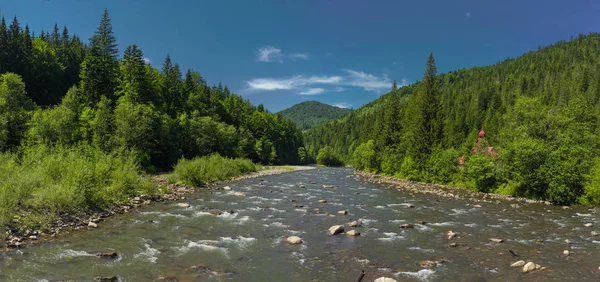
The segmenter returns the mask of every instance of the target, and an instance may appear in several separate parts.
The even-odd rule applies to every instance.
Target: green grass
[[[225,158],[215,153],[214,155],[197,158],[190,160],[184,159],[180,159],[176,165],[173,173],[170,178],[170,182],[179,182],[187,185],[198,186],[208,183],[225,180],[229,178],[245,174],[245,173],[257,171],[258,167],[248,159],[237,158],[235,159]]]
[[[148,195],[158,193],[157,187],[141,174],[138,165],[132,157],[107,155],[98,149],[88,146],[82,146],[66,148],[62,147],[55,147],[37,146],[27,149],[19,156],[8,153],[0,154],[0,227],[15,225],[22,228],[35,228],[42,227],[61,214],[66,213],[86,212],[92,210],[100,210],[125,201],[130,197],[144,194]],[[13,218],[18,218],[19,222],[14,222]]]

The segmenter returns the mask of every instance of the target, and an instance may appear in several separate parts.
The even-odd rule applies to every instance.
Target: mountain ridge
[[[338,118],[352,111],[352,109],[342,108],[315,101],[305,101],[292,106],[279,112],[281,114],[285,117],[291,120],[302,130],[307,130],[331,120]]]

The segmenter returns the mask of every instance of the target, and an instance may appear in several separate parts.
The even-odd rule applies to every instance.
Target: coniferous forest
[[[242,158],[263,164],[299,163],[298,152],[302,145],[302,134],[291,121],[267,111],[262,105],[254,106],[221,84],[210,86],[197,71],[183,70],[167,56],[159,70],[145,62],[142,50],[136,45],[126,46],[121,57],[117,40],[113,34],[109,13],[105,11],[96,32],[87,42],[55,25],[52,31],[41,31],[36,33],[21,25],[16,17],[8,25],[3,17],[0,26],[0,153],[0,226],[8,224],[19,211],[23,211],[23,221],[42,223],[50,215],[102,207],[134,195],[157,193],[140,175],[144,172],[170,171],[180,159],[192,159],[215,154],[229,158]]]
[[[438,75],[433,54],[426,60],[425,72],[421,81],[398,89],[394,84],[390,92],[367,105],[343,117],[311,130],[304,135],[308,153],[311,157],[339,159],[359,169],[411,180],[447,184],[469,188],[473,190],[540,199],[562,204],[580,203],[594,205],[600,203],[600,134],[599,130],[600,102],[600,34],[583,35],[530,52],[513,59],[508,59],[491,66],[469,68]]]

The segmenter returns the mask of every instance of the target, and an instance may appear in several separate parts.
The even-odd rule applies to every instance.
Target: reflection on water
[[[570,210],[538,204],[519,204],[518,208],[511,202],[481,204],[482,208],[475,208],[464,200],[439,198],[431,195],[414,195],[363,182],[351,176],[352,170],[337,168],[321,168],[314,170],[294,172],[231,183],[232,191],[205,191],[189,197],[190,208],[178,207],[173,203],[148,206],[127,214],[108,219],[97,229],[75,233],[22,248],[18,253],[0,255],[0,281],[45,281],[60,280],[93,281],[96,276],[117,276],[122,281],[162,281],[170,279],[180,281],[355,281],[362,268],[368,273],[363,281],[371,281],[380,276],[394,277],[400,281],[542,281],[558,279],[597,281],[600,277],[600,237],[590,235],[600,224],[598,216],[582,206]],[[518,260],[532,261],[547,268],[524,274],[509,265]],[[345,225],[346,230],[357,229],[362,235],[353,237],[342,234],[331,236],[326,231],[333,225]],[[288,245],[284,239],[292,234],[303,239],[303,245]],[[95,257],[96,252],[118,252],[118,257],[114,259]],[[426,269],[418,264],[424,260],[437,261],[432,269]],[[361,226],[352,229],[348,224],[357,219]],[[458,234],[455,238],[447,239],[449,230]],[[504,239],[503,243],[490,242],[490,238]],[[399,228],[404,224],[411,224],[414,228]],[[341,210],[347,210],[347,215],[337,214]],[[513,257],[508,250],[515,252],[520,257]],[[563,250],[569,250],[569,256],[563,255]]]

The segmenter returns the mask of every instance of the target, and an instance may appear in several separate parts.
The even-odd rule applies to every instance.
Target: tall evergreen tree
[[[398,86],[396,80],[393,81],[393,82],[391,91],[394,92],[396,92],[398,90]]]
[[[98,102],[103,95],[114,101],[114,93],[118,77],[118,66],[117,57],[118,53],[116,40],[113,34],[109,16],[107,10],[105,10],[98,28],[94,35],[90,39],[90,49],[81,67],[80,75],[82,92],[86,95],[87,104],[94,104]]]
[[[8,48],[8,37],[7,28],[5,20],[6,19],[2,16],[1,20],[0,21],[0,73],[3,73],[7,71],[6,64],[6,60]]]

